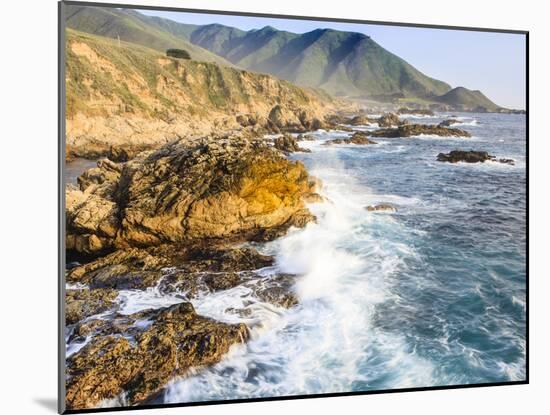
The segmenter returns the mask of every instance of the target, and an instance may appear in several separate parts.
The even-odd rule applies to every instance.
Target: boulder
[[[326,141],[323,145],[344,144],[369,145],[372,144],[377,144],[376,142],[369,139],[365,132],[355,132],[351,137],[347,138],[339,138]]]
[[[315,141],[316,139],[315,137],[309,134],[299,134],[296,138],[297,141]]]
[[[403,120],[401,120],[397,114],[392,113],[388,113],[378,118],[377,122],[379,126],[379,127],[384,128],[398,126],[403,125],[407,123],[407,121]]]
[[[397,137],[408,137],[420,135],[435,135],[447,137],[471,137],[470,133],[461,129],[441,127],[437,125],[415,124],[410,124],[408,125],[404,125],[397,128],[390,128],[377,130],[370,133],[371,137],[399,138]]]
[[[397,210],[393,205],[384,203],[382,204],[372,205],[366,206],[366,210],[370,212],[389,212],[393,213],[397,211]]]
[[[301,132],[317,130],[325,127],[324,122],[317,118],[313,112],[304,109],[294,110],[294,111],[283,105],[277,104],[271,110],[268,115],[266,122],[266,126],[267,130],[273,133],[286,132]]]
[[[357,126],[360,125],[368,125],[372,123],[374,121],[363,115],[358,115],[356,116],[355,116],[350,120],[347,122],[351,125]]]
[[[459,123],[461,122],[457,119],[451,118],[444,120],[441,122],[439,124],[440,127],[449,127],[454,124]]]
[[[252,127],[257,125],[258,121],[258,115],[252,114],[240,114],[236,116],[236,120],[238,124],[239,124],[243,127]]]
[[[454,150],[446,154],[442,153],[438,154],[437,161],[455,163],[459,162],[474,163],[482,163],[486,161],[496,161],[505,164],[515,165],[514,160],[510,159],[503,159],[505,158],[498,159],[494,156],[484,151],[472,151],[474,150],[466,151],[458,150]]]
[[[289,154],[295,152],[311,152],[311,150],[300,147],[296,139],[291,135],[287,133],[274,139],[274,147],[279,150],[286,154]]]

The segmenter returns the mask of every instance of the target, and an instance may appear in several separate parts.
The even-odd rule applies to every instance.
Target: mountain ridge
[[[93,6],[71,6],[67,21],[68,26],[81,31],[136,43],[161,51],[171,48],[181,48],[189,51],[192,59],[215,62],[220,65],[236,67],[259,73],[267,73],[301,86],[323,89],[334,96],[396,103],[417,102],[422,106],[432,105],[457,106],[457,109],[479,107],[491,111],[505,110],[480,93],[456,91],[447,83],[427,76],[398,56],[386,50],[366,34],[325,28],[316,29],[302,34],[281,30],[268,26],[248,31],[217,23],[202,25],[183,23],[157,16],[150,16],[131,9],[116,9]]]

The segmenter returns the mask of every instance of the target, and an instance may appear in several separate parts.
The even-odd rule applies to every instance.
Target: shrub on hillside
[[[169,49],[165,52],[167,56],[181,59],[191,59],[191,57],[188,51],[181,49]]]

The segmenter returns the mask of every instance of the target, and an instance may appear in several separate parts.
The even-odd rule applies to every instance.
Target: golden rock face
[[[97,168],[86,172],[79,180],[81,190],[71,189],[67,191],[67,248],[82,252],[97,252],[109,247],[148,246],[202,239],[251,237],[266,230],[292,224],[294,215],[303,218],[305,209],[304,200],[314,200],[316,185],[301,163],[287,160],[276,151],[264,144],[235,137],[211,137],[189,141],[182,140],[168,144],[153,152],[145,152],[137,158],[127,163],[100,162]]]

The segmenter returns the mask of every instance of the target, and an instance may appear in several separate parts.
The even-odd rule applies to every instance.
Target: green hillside
[[[139,44],[158,50],[173,48],[187,49],[195,60],[213,61],[227,65],[233,64],[245,69],[272,74],[280,78],[305,86],[322,88],[334,95],[381,98],[406,97],[430,97],[443,94],[450,90],[450,86],[443,82],[427,77],[403,60],[387,51],[367,36],[357,33],[320,29],[302,34],[291,33],[270,27],[246,31],[218,24],[204,25],[185,24],[157,17],[147,16],[132,10],[95,7],[70,6],[67,18],[68,26],[77,30]]]
[[[133,10],[97,7],[68,6],[67,23],[69,27],[80,31],[138,44],[161,51],[171,48],[183,49],[189,52],[193,60],[214,62],[226,66],[235,66],[256,72],[267,73],[302,86],[321,88],[335,96],[343,96],[381,101],[418,102],[425,106],[435,103],[445,104],[460,109],[472,109],[481,107],[491,112],[500,108],[479,91],[471,91],[461,87],[453,89],[446,83],[427,76],[399,57],[389,52],[365,34],[327,29],[318,29],[301,34],[278,30],[269,26],[263,28],[246,31],[218,24],[200,25],[181,23],[167,19],[145,15]]]
[[[210,25],[197,28],[190,35],[191,42],[222,56],[236,65],[255,71],[267,72],[301,85],[320,87],[335,95],[342,95],[384,98],[413,96],[418,97],[431,97],[443,94],[450,90],[450,85],[426,76],[400,58],[390,53],[364,34],[326,29],[319,29],[303,34],[296,34],[277,30],[269,26],[262,29],[245,32],[220,25]]]
[[[178,24],[165,19],[151,18],[131,10],[123,10],[112,8],[68,5],[66,17],[67,27],[84,32],[142,45],[150,48],[163,51],[170,48],[177,48],[187,50],[193,59],[201,61],[212,62],[228,66],[233,65],[222,57],[189,42],[185,37],[185,29],[191,30],[193,27],[185,28]]]

